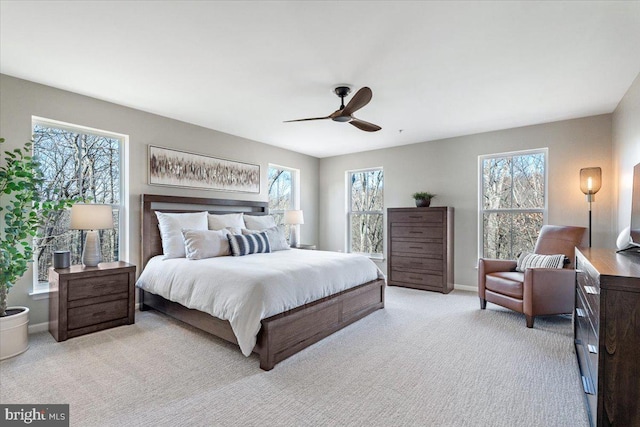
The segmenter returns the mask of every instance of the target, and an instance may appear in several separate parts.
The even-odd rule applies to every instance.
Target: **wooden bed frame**
[[[261,328],[253,351],[260,356],[260,369],[270,370],[279,362],[373,312],[384,307],[384,280],[378,279],[267,318],[261,321]],[[243,212],[250,215],[267,215],[269,205],[265,202],[153,195],[144,194],[142,198],[142,262],[144,267],[151,257],[162,254],[161,240],[155,211],[168,212],[190,212],[207,210],[211,213],[222,213]],[[149,292],[140,289],[140,310],[154,309],[202,330],[236,344],[237,340],[228,321],[219,319],[204,312],[188,308]]]

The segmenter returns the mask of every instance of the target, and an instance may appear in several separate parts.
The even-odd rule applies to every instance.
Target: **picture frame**
[[[207,155],[150,145],[148,145],[148,181],[149,185],[191,188],[208,190],[253,193],[260,193],[260,182],[261,178],[260,165],[218,158]]]

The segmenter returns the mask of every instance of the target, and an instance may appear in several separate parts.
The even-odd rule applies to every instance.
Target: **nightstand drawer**
[[[70,280],[68,287],[68,301],[87,298],[120,293],[124,292],[128,292],[129,280],[128,273],[119,273],[115,274],[95,277]]]
[[[124,299],[104,303],[68,309],[68,329],[75,329],[87,326],[101,323],[121,318],[126,318],[128,315],[128,300]]]

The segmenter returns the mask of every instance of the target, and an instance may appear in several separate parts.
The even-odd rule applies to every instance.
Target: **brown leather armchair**
[[[526,269],[524,273],[516,271],[516,261],[480,258],[478,268],[478,287],[481,309],[485,309],[488,301],[525,314],[527,327],[532,329],[535,316],[572,313],[574,308],[575,281],[574,258],[575,246],[586,245],[587,229],[582,227],[544,225],[541,230],[533,253],[546,255],[563,254],[570,260],[563,269],[537,268]]]

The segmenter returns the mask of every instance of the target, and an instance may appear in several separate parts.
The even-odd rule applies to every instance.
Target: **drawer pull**
[[[108,312],[104,311],[99,311],[101,312],[96,312],[92,314],[93,317],[102,316],[106,314]]]
[[[413,249],[423,249],[420,247],[411,246],[408,248]]]
[[[413,234],[423,234],[423,232],[421,231],[411,231],[408,233]]]
[[[582,380],[584,391],[587,394],[594,395],[595,393],[595,389],[592,382],[591,378],[588,378],[584,376],[582,376]]]
[[[422,216],[413,215],[409,215],[409,219],[410,218],[420,219],[421,217]]]
[[[589,352],[593,354],[597,354],[598,352],[597,348],[596,346],[592,344],[588,344],[587,347]]]
[[[577,316],[582,318],[586,317],[585,312],[582,308],[576,308],[576,312]]]
[[[598,295],[598,291],[595,287],[591,286],[584,286],[584,288],[587,294],[596,295]]]

